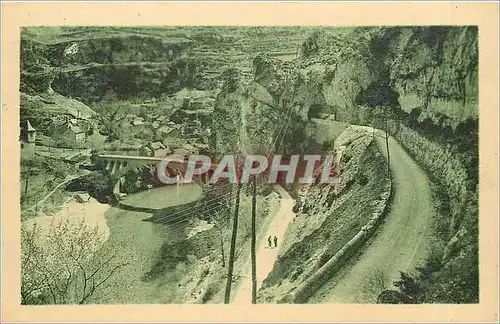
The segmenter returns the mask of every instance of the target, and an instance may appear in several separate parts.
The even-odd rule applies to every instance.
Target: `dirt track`
[[[376,235],[357,260],[353,261],[327,283],[310,299],[308,303],[374,303],[381,288],[369,284],[374,279],[383,279],[389,288],[392,281],[399,277],[399,271],[411,271],[426,257],[429,239],[430,225],[434,212],[429,184],[426,174],[417,164],[403,149],[396,140],[390,138],[389,146],[393,179],[393,200],[388,214]],[[377,137],[377,143],[385,154],[385,140]]]
[[[273,218],[271,223],[266,230],[266,235],[264,235],[260,243],[258,242],[256,255],[257,265],[257,290],[261,287],[263,281],[271,271],[277,258],[279,250],[282,245],[282,239],[284,238],[286,230],[289,224],[293,219],[295,215],[292,210],[293,206],[293,198],[280,186],[275,186],[274,189],[281,195],[280,204],[280,208],[278,212]],[[250,304],[251,302],[252,291],[251,270],[250,264],[246,267],[248,270],[235,291],[234,299],[232,301],[233,303],[244,304]],[[268,237],[271,235],[276,235],[278,239],[278,246],[275,248],[268,248]]]

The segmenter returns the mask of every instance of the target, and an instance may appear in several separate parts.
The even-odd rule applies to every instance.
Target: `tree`
[[[387,276],[382,269],[375,269],[371,274],[366,282],[364,282],[363,288],[365,292],[378,296],[380,294],[384,291],[388,289],[388,283],[389,281]]]
[[[225,236],[225,231],[229,221],[231,209],[231,188],[225,183],[217,183],[210,185],[200,182],[202,189],[204,192],[204,198],[201,202],[202,217],[206,219],[210,219],[210,222],[214,223],[214,237],[219,238],[222,267],[226,266],[225,257],[225,251],[224,244]]]
[[[394,286],[398,289],[396,290],[385,290],[381,292],[377,299],[377,303],[390,304],[419,304],[425,302],[426,290],[421,276],[417,275],[413,275],[402,272],[400,272],[400,279],[394,282]]]
[[[229,222],[231,210],[231,189],[226,183],[217,183],[212,185],[212,187],[206,191],[205,198],[204,210],[210,213],[209,217],[212,217],[216,230],[214,233],[218,236],[220,243],[220,247],[222,267],[226,266],[225,257],[225,251],[224,244],[226,228]]]
[[[41,156],[34,154],[30,155],[23,155],[21,162],[21,177],[24,181],[23,191],[21,198],[24,202],[27,198],[28,192],[30,193],[30,197],[33,197],[33,192],[37,193],[42,193],[45,188],[50,188],[54,181],[63,180],[70,172],[70,167],[64,162],[52,159],[47,159]],[[44,180],[42,185],[37,188],[33,188],[33,185],[29,186],[33,177],[38,175],[43,175]]]
[[[412,303],[421,303],[425,296],[425,291],[418,277],[400,271],[400,279],[393,284],[398,288],[400,292],[409,297]]]
[[[35,155],[31,156],[33,157],[26,158],[21,160],[21,178],[24,178],[24,193],[21,198],[23,201],[27,196],[29,188],[29,183],[31,179],[32,176],[39,172],[43,161]]]
[[[224,232],[225,224],[224,220],[226,217],[221,212],[217,212],[217,214],[215,222],[215,227],[217,230],[216,234],[219,238],[220,242],[221,260],[221,263],[222,267],[225,267],[225,258],[224,237]]]
[[[116,96],[112,93],[107,95],[100,103],[94,105],[93,108],[98,114],[98,121],[101,126],[101,131],[108,136],[108,141],[112,141],[121,137],[122,130],[121,123],[124,120],[131,109],[130,105],[126,103],[119,102]]]
[[[27,66],[26,64],[21,72],[20,87],[20,91],[34,95],[47,92],[57,73],[57,68],[51,67],[45,63],[35,63],[31,65]]]
[[[43,228],[34,223],[32,229],[23,224],[21,235],[21,294],[22,304],[85,304],[90,302],[94,296],[102,290],[114,275],[129,264],[120,260],[117,252],[111,251],[105,243],[106,237],[97,227],[91,227],[85,224],[85,219],[78,223],[72,223],[68,218],[57,223],[50,224],[48,229]]]
[[[377,300],[377,304],[411,304],[411,300],[405,295],[398,291],[392,290],[385,290],[378,296]]]
[[[112,176],[110,174],[107,170],[99,170],[78,178],[71,181],[66,188],[66,190],[73,191],[79,191],[83,190],[87,191],[89,195],[95,198],[102,203],[112,203],[116,202],[116,197],[114,196],[113,189],[114,185]]]

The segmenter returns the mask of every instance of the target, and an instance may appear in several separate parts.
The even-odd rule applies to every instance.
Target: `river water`
[[[178,240],[183,234],[181,230],[183,224],[175,222],[169,225],[159,224],[143,221],[152,216],[152,212],[145,212],[146,209],[160,210],[172,206],[185,204],[194,201],[200,197],[202,190],[197,184],[187,184],[179,186],[167,186],[148,190],[128,196],[123,202],[129,206],[137,207],[137,210],[127,210],[117,207],[112,207],[105,215],[110,231],[108,243],[114,251],[120,254],[120,260],[130,263],[126,269],[113,277],[108,286],[98,298],[100,303],[171,303],[168,287],[175,283],[178,278],[170,277],[144,282],[144,275],[149,272],[159,257],[160,249],[166,242]]]

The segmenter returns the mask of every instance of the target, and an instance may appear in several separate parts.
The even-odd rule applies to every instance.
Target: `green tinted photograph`
[[[478,26],[433,26],[311,27],[299,26],[45,26],[20,28],[20,118],[19,122],[21,233],[21,301],[22,305],[93,304],[479,304],[478,217],[479,181]]]

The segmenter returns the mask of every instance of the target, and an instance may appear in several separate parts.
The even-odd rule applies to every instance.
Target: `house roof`
[[[29,120],[27,122],[27,131],[36,131],[36,130],[31,124]]]
[[[170,127],[165,125],[163,126],[159,128],[158,127],[158,132],[167,133],[169,133],[176,129],[177,128]]]
[[[75,125],[72,125],[68,127],[68,129],[76,134],[83,133],[86,131],[79,126]]]
[[[144,124],[144,120],[142,118],[138,117],[136,118],[132,121],[132,125],[142,125]]]
[[[160,142],[153,142],[152,144],[151,142],[150,148],[154,149],[152,150],[165,149],[165,146]]]

